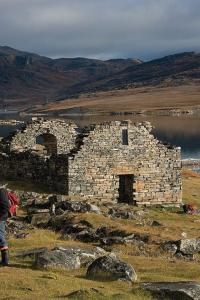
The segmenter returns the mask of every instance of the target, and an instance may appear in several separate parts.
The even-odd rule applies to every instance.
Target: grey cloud
[[[81,56],[102,58],[119,57],[139,57],[144,59],[148,59],[171,53],[185,51],[199,51],[200,47],[200,38],[199,34],[200,22],[200,0],[194,0],[98,0],[0,0],[0,44],[8,45],[16,48],[41,54],[53,57],[68,57]]]

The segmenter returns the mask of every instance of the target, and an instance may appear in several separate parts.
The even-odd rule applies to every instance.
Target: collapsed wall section
[[[45,120],[35,118],[37,119],[27,124],[24,129],[16,133],[12,138],[10,145],[10,150],[15,151],[22,152],[30,150],[37,150],[37,138],[41,136],[48,145],[47,149],[52,148],[51,154],[67,154],[74,146],[77,134],[77,126],[72,123],[68,124],[68,123],[62,120]]]
[[[91,199],[121,201],[136,204],[177,204],[181,202],[182,197],[181,188],[181,159],[180,148],[167,147],[158,141],[150,132],[152,128],[148,122],[135,124],[129,121],[125,122],[112,122],[108,124],[97,125],[83,141],[83,144],[77,153],[69,159],[69,193],[73,195],[78,194],[87,199]]]

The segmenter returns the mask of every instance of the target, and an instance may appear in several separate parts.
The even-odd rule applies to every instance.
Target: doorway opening
[[[134,175],[119,175],[119,202],[125,203],[134,204],[133,187],[134,179]]]
[[[36,137],[36,145],[38,149],[44,151],[42,152],[46,152],[47,155],[57,154],[57,140],[55,136],[49,133],[45,133]]]

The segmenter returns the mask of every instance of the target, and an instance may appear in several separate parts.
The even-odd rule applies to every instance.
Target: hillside
[[[124,113],[131,114],[144,114],[148,113],[153,114],[167,114],[167,115],[176,113],[199,113],[200,105],[200,88],[199,84],[191,83],[183,85],[171,87],[172,86],[164,87],[157,86],[151,87],[131,88],[125,89],[82,94],[77,98],[79,99],[69,98],[61,101],[38,106],[33,110],[38,112],[59,114],[72,113],[83,113],[87,112],[91,114],[104,114],[112,115]]]
[[[67,92],[72,95],[77,92],[87,92],[108,91],[116,89],[123,89],[150,86],[157,86],[162,87],[173,86],[177,86],[197,81],[200,79],[200,55],[193,52],[186,52],[165,57],[136,65],[127,67],[126,69],[122,70],[115,74],[110,76],[104,77],[103,79],[86,84],[76,85],[71,88]]]
[[[56,100],[63,96],[63,91],[67,90],[73,85],[96,80],[103,77],[108,76],[120,71],[129,66],[140,63],[140,61],[127,59],[120,59],[104,61],[84,58],[71,58],[52,59],[34,54],[16,50],[9,47],[0,47],[0,91],[1,107],[29,107],[38,103],[43,103]]]
[[[59,101],[63,99],[78,98],[82,95],[86,95],[87,98],[93,95],[96,100],[99,96],[96,93],[114,92],[118,91],[120,97],[126,96],[127,89],[130,95],[139,94],[143,88],[142,92],[147,93],[146,88],[154,89],[173,88],[172,91],[178,87],[193,86],[198,87],[200,78],[200,54],[189,52],[177,54],[146,62],[136,59],[113,59],[104,61],[95,59],[81,58],[65,58],[53,59],[35,54],[16,50],[9,47],[0,47],[0,108],[16,108],[20,109],[31,108],[39,104],[46,104]],[[108,101],[111,107],[115,106],[111,97]],[[180,97],[185,96],[183,91]],[[123,107],[122,99],[121,103]],[[188,100],[188,103],[192,101]]]

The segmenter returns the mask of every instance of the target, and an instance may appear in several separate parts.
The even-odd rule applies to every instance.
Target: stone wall
[[[64,121],[60,120],[45,120],[36,118],[33,122],[27,124],[24,129],[16,134],[12,139],[10,146],[11,151],[16,151],[21,152],[29,150],[37,150],[36,143],[36,138],[41,135],[48,134],[55,136],[57,143],[57,154],[65,154],[69,152],[74,146],[77,134],[77,126],[74,124],[69,124]]]
[[[38,184],[48,188],[51,191],[60,191],[61,193],[68,194],[68,158],[66,155],[62,155],[50,157],[48,156],[35,154],[29,151],[21,153],[14,153],[8,154],[4,153],[0,153],[0,161],[1,171],[0,178],[3,179],[13,180],[20,181],[20,180]]]
[[[83,145],[76,155],[69,160],[69,193],[74,194],[78,194],[87,199],[95,197],[100,200],[111,200],[116,201],[119,197],[119,175],[133,175],[133,203],[144,204],[153,204],[178,203],[182,200],[181,187],[181,157],[180,148],[167,147],[161,143],[150,134],[151,128],[149,122],[134,125],[129,121],[125,122],[115,122],[108,124],[97,125],[94,130],[90,132],[89,136],[84,138]],[[128,145],[122,145],[122,132],[125,128],[128,133]]]
[[[60,120],[51,120],[45,121],[39,120],[35,120],[26,126],[25,129],[13,136],[10,142],[10,150],[6,153],[0,153],[1,177],[8,178],[16,180],[21,179],[26,179],[46,185],[52,190],[56,190],[63,193],[71,195],[77,195],[85,199],[96,199],[102,201],[106,200],[119,201],[135,204],[177,204],[181,202],[182,197],[181,174],[181,155],[180,148],[175,148],[163,144],[156,139],[151,133],[151,125],[147,122],[135,124],[130,121],[116,122],[106,123],[78,130],[75,124],[69,124]],[[36,137],[41,134],[51,133],[57,138],[57,154],[51,155],[46,155],[41,151],[36,151]]]

